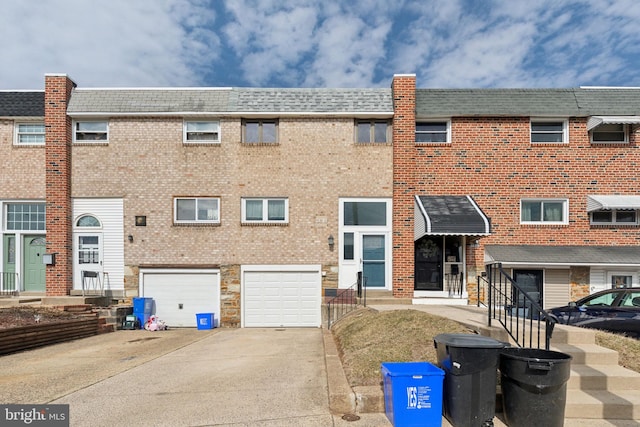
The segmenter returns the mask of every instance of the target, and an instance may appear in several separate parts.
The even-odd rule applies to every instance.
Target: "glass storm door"
[[[42,256],[45,252],[46,248],[46,242],[44,237],[40,236],[24,236],[23,241],[23,269],[24,291],[41,292],[45,291],[45,266],[42,260]]]
[[[367,288],[385,288],[385,273],[386,269],[385,256],[385,235],[362,235],[362,262],[363,274]]]
[[[83,289],[83,282],[87,288],[94,288],[101,279],[102,267],[101,238],[101,234],[81,234],[76,236],[76,241],[74,257],[75,264],[74,279],[74,289]]]
[[[15,235],[4,235],[3,242],[3,257],[2,272],[6,273],[1,276],[2,283],[0,283],[0,290],[19,290],[16,288],[17,282],[15,272],[16,248],[16,239]]]
[[[433,238],[429,237],[424,237],[417,242],[415,246],[415,290],[436,291],[443,291],[443,259],[442,238],[437,236]]]
[[[525,292],[542,307],[543,272],[542,270],[513,270],[513,278],[522,289]]]

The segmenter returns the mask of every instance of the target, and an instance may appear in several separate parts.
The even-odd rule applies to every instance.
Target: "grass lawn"
[[[434,337],[442,333],[474,333],[466,327],[452,320],[411,309],[395,310],[380,312],[365,308],[351,313],[336,323],[332,329],[340,354],[344,369],[351,386],[367,386],[380,384],[381,378],[380,366],[382,362],[428,361],[436,365],[437,357],[434,345]],[[618,351],[620,365],[640,373],[640,340],[620,336],[602,332],[596,332],[596,341],[598,345]]]

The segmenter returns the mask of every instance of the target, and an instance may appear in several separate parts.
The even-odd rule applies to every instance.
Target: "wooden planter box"
[[[88,337],[98,333],[98,316],[60,322],[45,323],[36,325],[4,329],[0,329],[0,355],[7,354],[52,344]]]

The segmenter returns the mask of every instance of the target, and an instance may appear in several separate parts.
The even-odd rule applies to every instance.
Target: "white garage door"
[[[243,326],[248,327],[319,327],[321,322],[321,275],[319,267],[312,267],[308,270],[292,267],[285,270],[273,271],[243,270]],[[271,266],[277,268],[282,266]]]
[[[215,270],[141,270],[141,296],[153,298],[155,305],[155,313],[160,319],[165,321],[169,327],[197,327],[196,313],[214,313],[214,322],[219,325],[220,308],[219,271]]]

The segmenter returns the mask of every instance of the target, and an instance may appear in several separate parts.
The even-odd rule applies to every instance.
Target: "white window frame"
[[[520,224],[527,225],[527,224],[548,225],[564,225],[568,224],[569,210],[569,200],[561,198],[524,198],[520,200],[520,213],[519,211]],[[550,202],[551,203],[559,203],[559,202],[563,204],[562,215],[562,221],[545,221],[543,217],[538,221],[526,221],[522,219],[523,207],[524,202],[537,202],[541,203],[541,214],[544,215],[544,203]]]
[[[42,201],[8,201],[3,204],[3,220],[2,227],[5,231],[14,232],[42,232],[46,231],[46,203]],[[27,223],[28,227],[27,228],[15,227],[9,227],[9,207],[18,205],[23,206],[28,205],[35,206],[35,211],[30,209],[26,212],[23,208],[18,214],[24,219],[17,220],[16,218],[13,222],[21,224]],[[43,215],[42,219],[39,218],[40,214]],[[28,216],[27,220],[24,216]]]
[[[15,122],[15,135],[14,144],[22,146],[40,146],[45,145],[45,126],[44,122]],[[42,132],[28,131],[20,131],[23,126],[42,126]],[[21,141],[21,136],[30,136],[37,137],[41,136],[41,141]]]
[[[438,119],[431,118],[433,119],[416,119],[415,128],[415,134],[414,138],[417,145],[442,144],[450,144],[452,140],[451,125],[451,119],[442,118]],[[445,132],[428,132],[418,131],[417,127],[419,123],[445,124],[446,128]],[[446,141],[418,141],[417,136],[420,134],[445,134]]]
[[[220,207],[221,205],[219,197],[174,197],[174,224],[219,224],[221,215],[220,214],[221,210]],[[198,219],[198,205],[200,200],[204,201],[205,200],[209,201],[211,200],[216,201],[217,214],[215,218],[209,219]],[[195,201],[195,205],[194,210],[195,217],[192,219],[178,219],[178,200],[191,200]]]
[[[631,277],[631,284],[626,287],[631,287],[638,286],[638,272],[634,271],[629,271],[616,270],[612,271],[606,271],[607,280],[606,285],[606,289],[616,289],[614,282],[613,284],[613,280],[616,276],[627,277]]]
[[[590,212],[590,221],[591,225],[622,225],[633,226],[638,225],[638,211],[634,210],[617,210],[613,209],[615,210],[597,211]],[[618,212],[634,212],[635,216],[635,221],[631,222],[627,221],[618,221],[617,216]],[[593,219],[593,214],[597,212],[611,212],[611,221],[597,221]]]
[[[73,143],[92,144],[105,144],[109,142],[109,120],[77,120],[73,122]],[[83,132],[79,132],[78,126],[85,123],[91,123],[95,124],[99,123],[103,123],[105,128],[104,131],[98,130],[91,132],[85,132],[84,133],[100,135],[104,134],[106,139],[78,139],[78,134],[83,133]]]
[[[288,198],[282,197],[248,197],[242,198],[241,209],[241,216],[243,224],[289,224],[289,207]],[[268,217],[268,201],[284,201],[284,219],[280,220],[270,220]],[[258,201],[256,200],[262,201],[262,219],[258,220],[251,220],[247,219],[247,211],[246,207],[247,201]]]
[[[184,120],[183,125],[183,143],[188,144],[220,144],[221,139],[220,128],[220,122],[215,120]],[[189,130],[190,124],[207,125],[211,125],[213,129],[199,130]],[[190,139],[189,137],[191,133],[193,136],[202,135],[214,135],[213,139]]]
[[[568,144],[569,140],[568,129],[568,120],[561,118],[532,118],[530,122],[530,142],[533,144]],[[552,124],[562,123],[562,141],[534,141],[534,134],[544,135],[545,134],[557,134],[557,131],[543,131],[539,130],[534,132],[534,125],[543,123],[548,124]]]
[[[391,136],[391,124],[389,120],[379,119],[355,119],[355,139],[356,143],[361,144],[384,144],[390,142]],[[385,141],[377,141],[376,139],[375,126],[378,124],[385,124]],[[369,126],[369,137],[367,141],[360,141],[359,134],[359,127],[364,124]]]
[[[593,144],[629,144],[629,125],[623,124],[610,123],[608,124],[603,124],[596,127],[590,131],[590,142]],[[602,132],[602,128],[606,128],[611,126],[622,126],[624,136],[623,140],[603,141],[594,141],[594,134]]]

